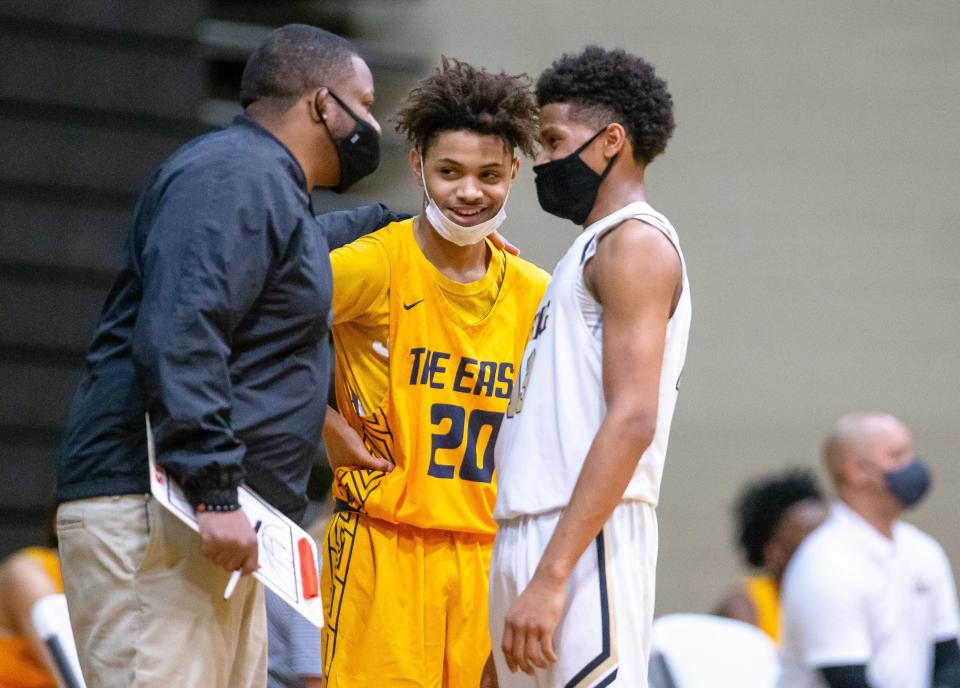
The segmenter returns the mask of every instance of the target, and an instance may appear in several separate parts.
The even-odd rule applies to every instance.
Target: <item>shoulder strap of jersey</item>
[[[635,202],[624,207],[599,220],[588,227],[584,231],[592,234],[584,247],[580,260],[581,267],[595,255],[599,242],[605,235],[623,225],[627,220],[634,219],[640,220],[659,229],[675,247],[679,254],[679,248],[675,236],[668,224],[664,222],[664,218],[645,202]]]

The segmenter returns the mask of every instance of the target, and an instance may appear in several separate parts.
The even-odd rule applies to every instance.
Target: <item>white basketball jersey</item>
[[[676,232],[667,219],[644,202],[634,202],[586,227],[556,266],[550,285],[543,296],[513,389],[511,401],[501,427],[495,453],[498,493],[494,516],[498,520],[550,511],[567,505],[589,449],[606,413],[602,379],[602,308],[585,286],[582,268],[595,253],[602,235],[628,219],[636,218],[659,229],[672,243],[680,256],[682,272],[682,293],[673,315],[668,321],[660,381],[658,414],[654,438],[640,460],[625,493],[624,500],[639,500],[656,507],[672,419],[687,348],[691,311],[691,303],[687,272]]]

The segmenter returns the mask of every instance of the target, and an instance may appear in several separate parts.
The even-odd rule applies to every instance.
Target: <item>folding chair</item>
[[[39,599],[31,609],[32,622],[38,633],[47,645],[57,669],[59,683],[64,688],[85,688],[70,624],[65,596],[61,594],[52,594]]]
[[[763,632],[751,625],[739,621],[701,614],[674,614],[655,619],[653,626],[649,681],[650,688],[775,688],[780,671],[776,646]]]

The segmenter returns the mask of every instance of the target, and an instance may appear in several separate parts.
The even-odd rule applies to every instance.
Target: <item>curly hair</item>
[[[783,474],[769,476],[747,485],[741,493],[735,507],[735,515],[738,527],[738,543],[742,549],[747,562],[754,567],[762,567],[764,558],[764,550],[786,511],[798,503],[810,499],[822,501],[822,495],[813,473],[803,470],[792,470]]]
[[[495,74],[443,55],[441,67],[433,74],[421,80],[405,99],[404,105],[395,117],[396,131],[407,138],[418,150],[425,152],[438,133],[462,130],[499,136],[511,150],[517,148],[531,158],[535,153],[535,144],[538,134],[538,108],[532,93],[532,83],[528,75]]]
[[[573,113],[598,128],[615,121],[623,125],[632,144],[634,158],[638,163],[647,164],[663,151],[674,130],[673,102],[665,81],[657,77],[654,68],[647,62],[620,49],[608,50],[591,44],[578,55],[564,54],[542,73],[536,84],[537,101],[541,107],[553,103],[570,103]]]

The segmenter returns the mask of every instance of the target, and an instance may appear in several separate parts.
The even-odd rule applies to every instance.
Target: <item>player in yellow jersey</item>
[[[31,615],[34,604],[46,596],[63,592],[60,564],[56,549],[57,543],[52,521],[49,546],[25,548],[0,561],[0,662],[0,688],[55,688],[58,684],[55,678],[55,664],[45,643],[34,627]]]
[[[397,130],[411,141],[410,165],[416,180],[425,187],[424,211],[415,218],[393,224],[332,253],[334,338],[337,354],[336,396],[341,413],[371,454],[388,463],[391,471],[337,468],[334,486],[338,510],[327,529],[321,584],[327,618],[323,636],[324,670],[327,687],[392,686],[478,686],[490,646],[487,628],[487,579],[495,525],[491,515],[495,499],[493,448],[537,307],[549,278],[544,271],[495,247],[487,238],[503,223],[506,198],[520,168],[516,150],[532,156],[537,131],[536,110],[528,78],[491,73],[445,57],[441,68],[414,88],[397,118]],[[333,413],[325,433],[332,454],[345,443],[342,422]]]
[[[730,593],[720,602],[715,611],[719,615],[744,621],[760,628],[777,644],[780,639],[780,585],[789,560],[802,542],[826,517],[827,511],[815,477],[810,471],[792,470],[784,473],[766,476],[747,485],[738,497],[735,509],[738,542],[747,563],[757,570],[756,574],[746,578],[738,589]]]

